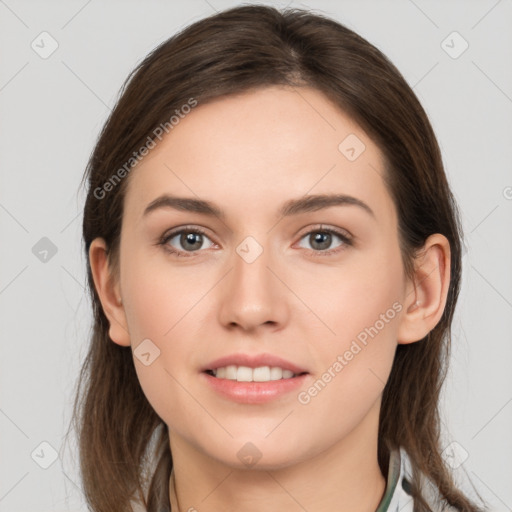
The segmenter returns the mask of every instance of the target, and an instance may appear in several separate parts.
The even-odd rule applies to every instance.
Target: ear
[[[421,340],[435,327],[441,318],[444,311],[450,282],[450,245],[446,237],[440,234],[434,234],[429,237],[415,259],[415,266],[414,279],[408,283],[404,305],[405,314],[401,316],[398,334],[398,344],[406,344]]]
[[[97,238],[92,241],[89,250],[89,259],[95,287],[99,297],[104,312],[110,324],[109,331],[109,335],[112,341],[122,346],[130,346],[130,339],[128,331],[125,312],[122,302],[120,292],[120,287],[115,276],[111,275],[111,270],[108,263],[107,247],[105,241],[101,238]]]

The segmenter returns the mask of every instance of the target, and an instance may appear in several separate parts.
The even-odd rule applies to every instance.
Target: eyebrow
[[[357,206],[375,218],[373,210],[365,203],[361,200],[352,196],[341,194],[323,194],[319,195],[307,195],[297,199],[288,200],[283,204],[278,213],[283,217],[287,217],[304,213],[316,211],[335,206]],[[174,196],[166,194],[160,196],[147,205],[143,213],[143,217],[158,209],[165,208],[171,208],[180,211],[197,213],[217,217],[224,220],[226,216],[223,211],[212,203],[206,200]]]

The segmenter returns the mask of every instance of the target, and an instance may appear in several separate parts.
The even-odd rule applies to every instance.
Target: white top
[[[400,450],[393,450],[390,454],[386,490],[376,512],[413,512],[414,499],[405,491],[409,489],[411,477],[411,467],[409,457],[404,449],[400,447]]]
[[[412,479],[412,468],[410,459],[405,449],[400,446],[400,449],[391,451],[390,456],[386,490],[379,506],[375,512],[413,512],[414,508],[414,501],[412,497],[409,493]],[[446,504],[440,499],[440,495],[438,490],[431,480],[422,475],[421,493],[424,498],[433,512],[447,512],[456,511],[456,509]]]

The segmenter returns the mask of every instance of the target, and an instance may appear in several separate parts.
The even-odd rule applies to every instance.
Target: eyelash
[[[338,253],[347,247],[353,245],[352,237],[345,232],[342,232],[332,228],[324,228],[321,226],[304,233],[300,238],[300,240],[314,233],[326,233],[338,236],[343,243],[342,245],[334,249],[320,250],[309,250],[310,254],[315,257],[320,256],[327,256]],[[173,238],[183,233],[190,233],[199,234],[209,238],[205,231],[197,227],[188,227],[186,226],[174,231],[164,234],[157,244],[161,246],[169,253],[177,257],[192,257],[196,255],[195,253],[201,252],[200,250],[191,252],[183,251],[179,251],[168,245],[168,242]]]

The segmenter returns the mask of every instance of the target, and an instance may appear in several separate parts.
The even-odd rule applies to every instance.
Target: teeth
[[[252,380],[256,382],[265,382],[271,380],[271,372],[269,366],[264,366],[266,367],[261,367],[255,368],[252,372]]]
[[[278,380],[282,378],[283,376],[283,371],[281,368],[277,367],[271,367],[269,371],[269,379],[272,380]]]
[[[236,378],[237,382],[249,382],[253,381],[253,369],[252,369],[248,367],[240,366],[237,371]]]
[[[237,367],[233,365],[231,365],[226,367],[225,368],[225,373],[226,371],[224,378],[231,380],[237,380]]]
[[[254,368],[242,366],[230,365],[228,366],[219,368],[212,371],[216,377],[231,380],[235,380],[239,382],[265,382],[291,378],[296,375],[290,370],[284,370],[279,367],[273,367],[265,366]]]

